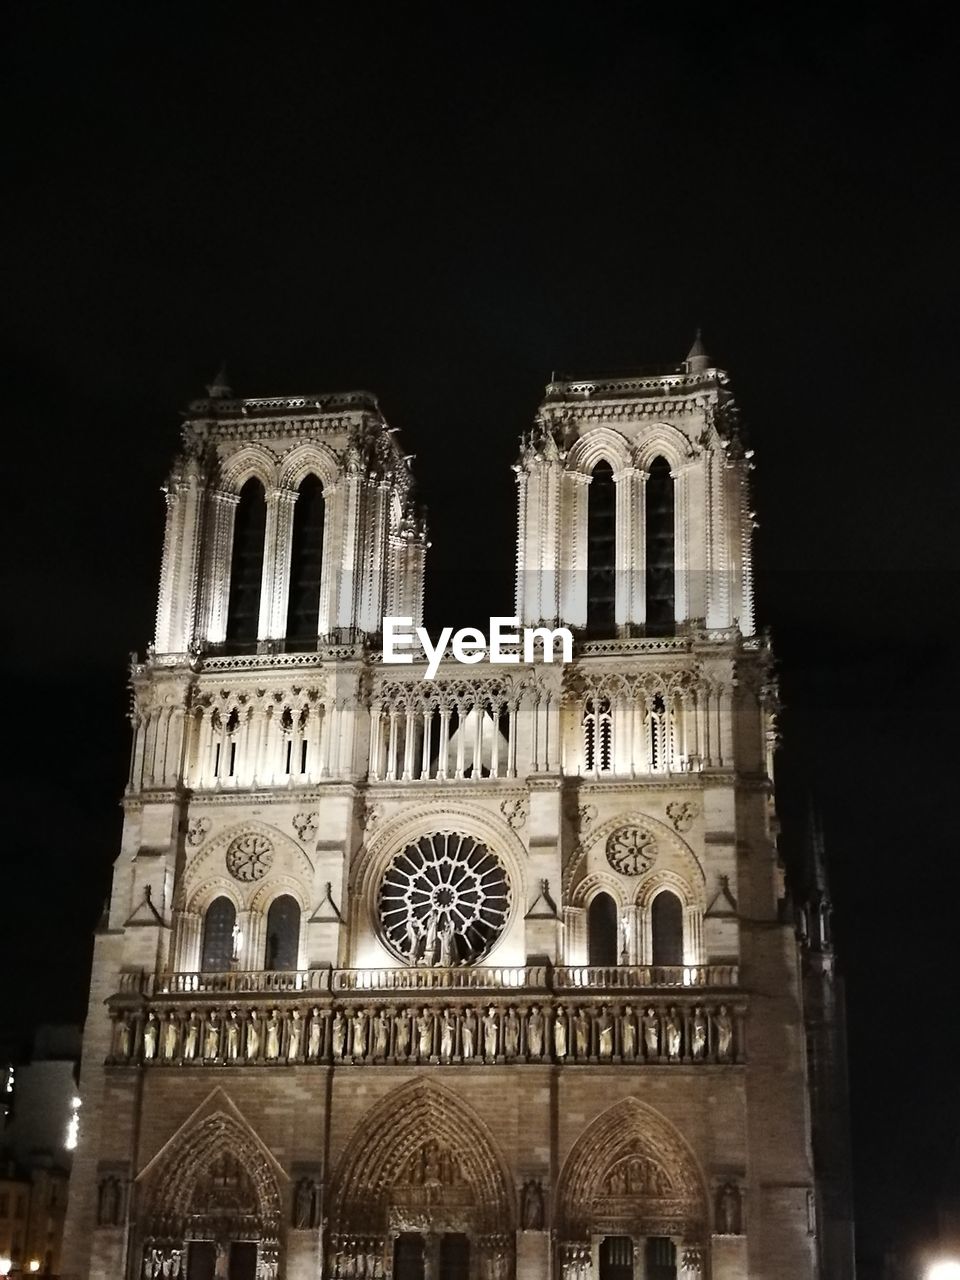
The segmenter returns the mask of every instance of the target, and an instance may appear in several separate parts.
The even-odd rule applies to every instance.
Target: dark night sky
[[[823,804],[849,998],[858,1217],[862,1258],[924,1234],[960,1128],[955,915],[960,887],[952,803],[960,581],[956,447],[957,298],[960,288],[955,32],[944,9],[913,5],[898,24],[866,12],[740,5],[726,13],[667,6],[265,5],[26,5],[7,9],[4,321],[7,498],[7,784],[6,974],[0,1030],[82,1013],[92,928],[107,889],[126,769],[125,656],[150,638],[160,551],[163,480],[177,443],[178,412],[226,358],[240,394],[370,387],[402,434],[431,514],[430,620],[469,623],[511,605],[515,445],[553,368],[579,376],[680,360],[700,323],[714,358],[731,372],[756,453],[760,614],[774,629],[786,708],[780,773],[788,855],[807,786]]]

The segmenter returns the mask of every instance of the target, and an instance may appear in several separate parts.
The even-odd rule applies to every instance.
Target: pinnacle
[[[706,371],[710,366],[710,358],[702,339],[702,332],[698,325],[694,341],[684,361],[685,371],[689,373],[698,373]]]
[[[227,373],[226,362],[222,361],[218,370],[211,384],[207,385],[206,389],[211,399],[224,398],[230,398],[232,395],[232,389],[229,383]]]

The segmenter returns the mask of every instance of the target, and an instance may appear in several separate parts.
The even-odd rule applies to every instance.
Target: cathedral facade
[[[64,1274],[74,1280],[177,1276],[239,1280],[811,1280],[823,1272],[798,939],[784,912],[772,780],[776,698],[769,648],[753,622],[749,468],[727,379],[697,343],[679,369],[655,376],[551,383],[517,459],[516,613],[520,626],[568,627],[576,639],[572,662],[440,663],[384,664],[379,639],[385,615],[421,623],[427,534],[413,501],[410,465],[370,394],[236,399],[221,380],[190,408],[170,478],[155,643],[131,668],[133,743],[122,840],[108,909],[97,933],[81,1082],[82,1116],[70,1196]]]

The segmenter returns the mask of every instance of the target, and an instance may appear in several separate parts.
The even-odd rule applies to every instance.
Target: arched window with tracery
[[[585,772],[607,772],[613,768],[612,744],[612,717],[610,700],[606,698],[588,698],[585,702],[582,722],[584,761]]]
[[[263,484],[252,476],[242,487],[235,513],[226,635],[227,644],[232,647],[253,648],[258,638],[266,519],[266,504]]]
[[[663,966],[679,966],[683,964],[683,908],[680,899],[671,891],[663,890],[653,900],[651,912],[652,964]]]
[[[290,895],[281,895],[272,902],[267,914],[265,959],[264,966],[266,970],[296,970],[298,966],[301,912],[298,902]]]
[[[235,945],[236,910],[232,901],[224,896],[220,896],[211,903],[204,916],[201,950],[201,972],[223,972],[231,969],[234,955]]]
[[[311,473],[300,485],[294,507],[286,630],[286,649],[315,648],[317,639],[324,536],[325,504],[322,481]]]
[[[650,466],[645,488],[646,626],[648,634],[657,635],[672,634],[675,628],[675,559],[674,484],[669,463],[662,457],[656,457]]]
[[[588,491],[587,548],[587,631],[596,635],[613,637],[615,629],[616,560],[616,485],[610,463],[601,460],[594,468]]]
[[[609,894],[600,891],[590,902],[587,915],[588,945],[588,963],[592,966],[612,966],[618,964],[618,914],[616,902]]]

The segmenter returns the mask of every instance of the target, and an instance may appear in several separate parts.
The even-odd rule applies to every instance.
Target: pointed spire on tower
[[[210,398],[215,399],[223,398],[228,399],[232,397],[233,392],[228,380],[226,362],[222,361],[218,371],[211,384],[207,385],[206,389]]]
[[[701,330],[698,326],[694,341],[684,361],[684,371],[689,374],[696,374],[705,372],[711,365],[710,358],[703,343]]]

